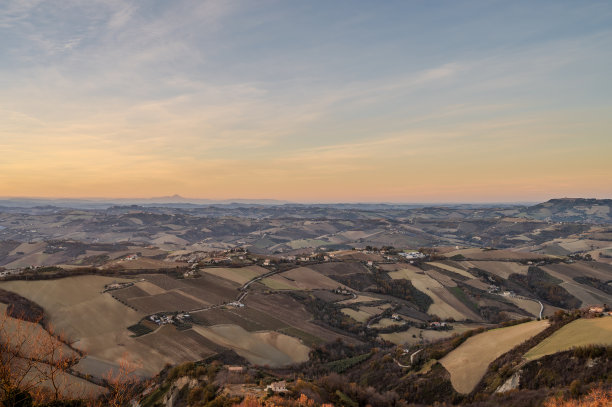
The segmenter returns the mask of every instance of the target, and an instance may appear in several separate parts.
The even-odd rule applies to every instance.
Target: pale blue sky
[[[534,200],[563,195],[612,196],[611,131],[612,2],[606,1],[383,1],[147,1],[7,0],[0,3],[0,149],[0,195],[61,196],[154,196],[176,193],[199,198],[258,197],[298,200],[429,201]]]

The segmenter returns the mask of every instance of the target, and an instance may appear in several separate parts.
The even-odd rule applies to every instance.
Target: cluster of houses
[[[447,322],[442,322],[434,321],[429,324],[429,329],[438,330],[443,330],[452,329],[452,326],[446,323]]]
[[[416,251],[411,251],[413,252],[402,252],[398,253],[399,255],[400,256],[406,259],[411,260],[423,259],[427,256],[426,255],[420,252]]]
[[[605,303],[604,306],[593,306],[589,307],[588,312],[593,315],[598,316],[612,316],[612,313],[606,305]]]
[[[353,292],[347,289],[339,287],[333,290],[332,290],[335,294],[346,295],[353,295]]]
[[[139,259],[137,254],[130,254],[132,255],[128,255],[120,259],[120,261],[131,261]]]
[[[273,392],[277,393],[281,393],[288,392],[288,390],[286,387],[286,381],[282,381],[274,382],[269,385],[265,388],[266,391],[270,390]]]
[[[22,272],[22,270],[2,270],[4,271],[0,271],[0,278],[9,277],[7,276],[21,274]]]
[[[179,313],[177,314],[154,314],[149,317],[149,321],[150,320],[158,325],[162,325],[178,323],[183,323],[191,317],[189,313]]]

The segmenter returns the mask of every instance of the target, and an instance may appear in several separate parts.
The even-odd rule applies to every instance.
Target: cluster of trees
[[[33,322],[44,322],[44,311],[42,307],[26,298],[16,293],[2,289],[0,289],[0,303],[8,304],[6,314],[11,317]]]
[[[530,266],[526,275],[514,274],[510,275],[509,280],[512,281],[534,293],[543,300],[557,307],[568,309],[580,308],[581,301],[576,298],[559,285],[561,281],[554,278],[540,268],[535,266]]]
[[[416,305],[421,312],[426,312],[433,301],[428,295],[415,288],[409,280],[403,279],[394,280],[389,278],[383,273],[376,273],[373,277],[376,287],[373,291],[392,296],[408,301]]]
[[[602,291],[608,294],[612,294],[612,285],[610,284],[612,280],[605,282],[598,279],[591,277],[583,276],[579,276],[573,278],[576,282],[593,287]]]

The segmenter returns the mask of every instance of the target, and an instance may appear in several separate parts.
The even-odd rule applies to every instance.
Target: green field
[[[568,350],[574,347],[603,344],[606,345],[612,345],[612,317],[601,317],[603,318],[579,319],[561,328],[552,335],[541,342],[525,354],[526,360],[535,360],[547,355],[563,351]]]

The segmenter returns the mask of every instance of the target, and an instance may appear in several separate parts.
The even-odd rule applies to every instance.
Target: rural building
[[[236,373],[242,373],[245,371],[245,367],[243,366],[233,366],[230,365],[226,366],[226,368],[229,372]]]
[[[266,390],[271,390],[274,392],[286,392],[288,391],[286,387],[286,381],[277,381],[279,382],[274,382],[266,387]]]

